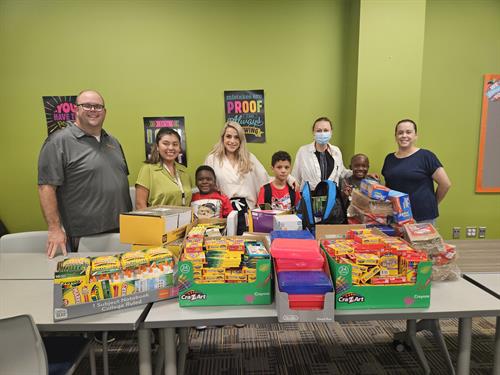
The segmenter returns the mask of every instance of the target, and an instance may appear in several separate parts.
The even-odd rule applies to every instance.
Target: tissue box
[[[412,213],[411,206],[408,194],[393,190],[389,190],[388,199],[391,201],[393,210],[393,215],[395,222],[399,223],[403,223],[407,222],[413,218]]]
[[[360,188],[361,192],[367,196],[373,199],[380,200],[386,200],[388,196],[390,189],[383,185],[382,185],[376,181],[368,179],[364,179],[361,181]]]

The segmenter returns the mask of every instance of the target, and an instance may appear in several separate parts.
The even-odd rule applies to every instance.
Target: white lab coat
[[[270,179],[264,167],[254,155],[250,153],[250,159],[253,164],[253,170],[244,175],[240,175],[235,167],[233,167],[229,160],[224,155],[222,162],[215,158],[213,154],[209,154],[205,160],[205,164],[213,168],[215,172],[217,181],[217,185],[222,193],[230,198],[235,197],[241,197],[245,198],[250,209],[255,208],[259,191],[262,186],[268,183]]]
[[[300,185],[301,190],[307,180],[309,182],[311,190],[314,190],[316,186],[321,180],[321,172],[319,163],[315,153],[315,141],[313,143],[301,146],[297,152],[294,165],[292,172],[293,177],[295,177]],[[341,152],[339,148],[333,145],[329,144],[327,149],[333,158],[334,160],[334,168],[328,179],[333,181],[339,184],[340,178],[345,178],[352,175],[352,171],[344,166]]]

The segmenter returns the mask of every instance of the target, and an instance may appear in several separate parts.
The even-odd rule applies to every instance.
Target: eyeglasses
[[[77,106],[79,106],[83,108],[86,111],[95,110],[93,111],[99,112],[103,111],[105,107],[101,104],[93,104],[87,103],[83,103],[81,104],[77,104]]]

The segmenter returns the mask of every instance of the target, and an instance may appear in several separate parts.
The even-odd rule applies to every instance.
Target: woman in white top
[[[316,186],[320,181],[328,179],[334,181],[338,186],[341,178],[349,177],[353,172],[345,167],[343,163],[342,154],[339,148],[329,143],[332,135],[332,122],[326,117],[321,117],[314,121],[312,129],[314,136],[314,142],[300,147],[296,155],[294,166],[292,172],[293,177],[295,177],[301,189],[304,185],[306,181],[310,184],[311,190],[314,190]]]
[[[247,150],[245,135],[243,129],[238,123],[229,121],[225,124],[222,130],[220,139],[206,158],[205,163],[213,168],[216,174],[219,191],[231,199],[236,198],[244,198],[249,208],[256,208],[257,196],[261,186],[269,182],[269,177],[266,170],[256,157]]]
[[[238,123],[229,121],[225,124],[222,130],[220,139],[206,158],[205,164],[213,168],[216,174],[217,185],[221,193],[229,197],[233,205],[233,208],[238,211],[238,226],[237,233],[240,234],[246,230],[245,215],[248,209],[252,209],[256,207],[257,197],[261,186],[269,182],[269,177],[266,170],[256,157],[248,151],[246,144],[246,140],[243,128]]]

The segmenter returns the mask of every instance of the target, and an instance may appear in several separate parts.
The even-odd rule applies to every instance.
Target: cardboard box
[[[192,210],[188,207],[166,206],[155,206],[142,210],[138,210],[127,213],[120,214],[120,241],[124,243],[137,244],[144,244],[161,246],[162,245],[184,237],[186,228],[192,221]]]
[[[335,308],[345,310],[361,309],[396,308],[425,308],[430,306],[431,278],[432,262],[428,261],[418,263],[417,272],[416,283],[407,285],[369,285],[361,286],[352,284],[352,267],[348,264],[338,264],[330,255],[325,252],[329,265],[336,292],[336,297]],[[341,238],[351,229],[358,229],[364,227],[363,225],[318,225],[316,229],[316,238],[319,240]],[[372,229],[375,233],[383,235],[381,232]]]
[[[285,292],[280,291],[278,283],[278,279],[276,273],[274,274],[275,282],[275,300],[278,319],[279,322],[333,322],[334,320],[335,292],[331,292],[325,293],[323,308],[318,310],[307,310],[291,309],[290,307],[289,294]],[[330,272],[328,263],[325,260],[324,270],[327,274]]]
[[[393,210],[392,203],[387,200],[378,200],[372,199],[362,193],[357,189],[353,189],[351,196],[352,200],[352,204],[364,211],[379,215],[391,216],[393,214]]]
[[[303,229],[302,224],[302,220],[296,215],[277,215],[279,216],[274,216],[273,221],[273,230],[301,230]]]
[[[89,259],[85,257],[79,258],[71,258],[79,262],[88,260],[88,266],[83,266],[68,264],[60,270],[59,265],[70,260],[66,259],[58,263],[58,268],[54,276],[53,299],[53,316],[55,321],[68,319],[120,309],[153,302],[164,299],[173,298],[178,295],[177,276],[178,269],[176,259],[161,249],[153,249],[150,259],[138,256],[147,252],[136,251],[113,255],[104,255]],[[67,286],[67,290],[63,288],[63,284]],[[95,260],[96,264],[90,265]],[[109,266],[105,265],[106,261]]]
[[[389,193],[388,198],[392,205],[393,213],[393,217],[395,222],[400,224],[409,222],[413,218],[412,213],[411,206],[408,194],[393,190],[390,190]]]
[[[62,286],[54,284],[54,300],[53,317],[54,321],[58,321],[90,315],[137,306],[165,299],[177,298],[179,287],[175,286],[136,293],[126,296],[99,300],[87,303],[67,306],[63,305],[62,290]]]
[[[272,300],[271,264],[271,259],[262,259],[257,261],[256,276],[256,281],[248,283],[199,284],[194,280],[192,263],[188,261],[183,261],[179,262],[179,294],[178,298],[180,307],[209,306],[240,305],[254,305],[271,304]],[[259,241],[263,241],[269,251],[269,245],[265,237],[261,236],[245,236],[245,239]]]
[[[360,184],[360,189],[362,193],[373,199],[380,200],[386,200],[390,189],[374,180],[364,178]]]

